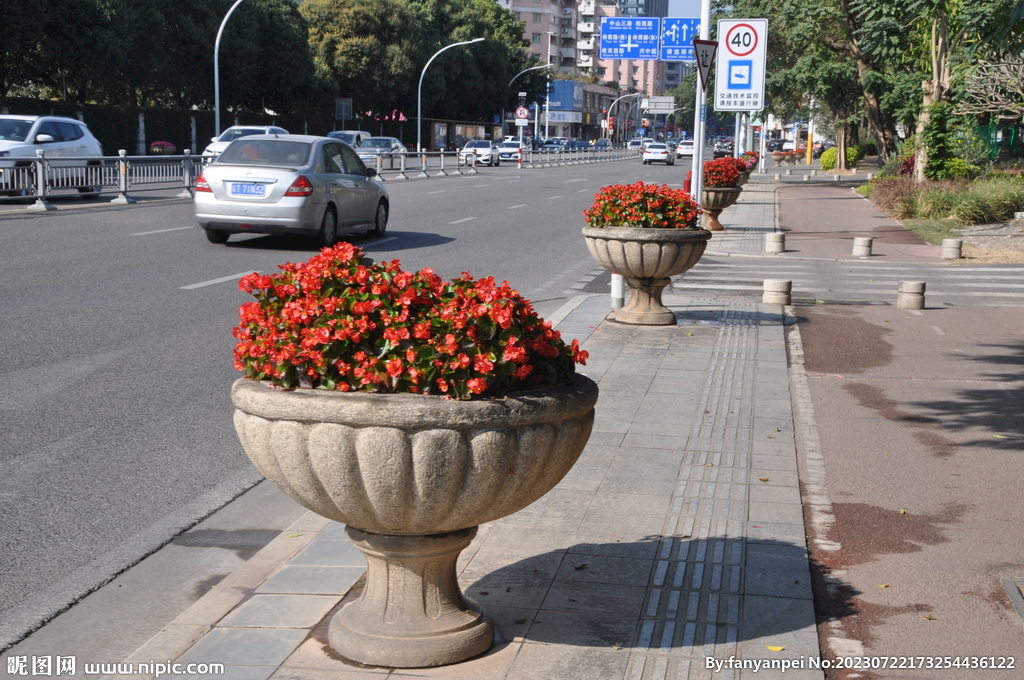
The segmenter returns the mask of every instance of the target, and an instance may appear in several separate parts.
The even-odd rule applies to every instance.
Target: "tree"
[[[1024,60],[1019,58],[1015,61],[999,63],[985,63],[980,65],[968,79],[966,86],[967,99],[957,107],[956,112],[967,114],[991,114],[998,118],[1012,120],[1024,118]]]

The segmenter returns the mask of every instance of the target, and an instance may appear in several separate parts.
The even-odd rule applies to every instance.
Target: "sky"
[[[700,18],[701,0],[669,0],[669,16],[679,18]]]

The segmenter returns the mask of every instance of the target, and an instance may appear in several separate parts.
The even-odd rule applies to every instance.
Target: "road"
[[[256,483],[259,477],[242,452],[231,425],[230,383],[238,376],[231,365],[232,329],[245,295],[237,290],[236,279],[252,271],[272,272],[279,263],[307,259],[317,248],[310,240],[271,236],[233,236],[226,246],[209,244],[195,224],[188,200],[164,200],[125,206],[95,205],[48,213],[4,212],[0,220],[0,279],[4,291],[0,340],[5,349],[4,383],[0,491],[0,649],[131,565]],[[351,239],[376,260],[399,258],[407,269],[431,268],[449,278],[464,271],[509,281],[547,315],[588,285],[600,285],[599,272],[581,238],[582,214],[600,185],[641,180],[680,185],[690,165],[644,166],[638,160],[525,170],[509,166],[481,169],[479,174],[389,183],[393,209],[387,235],[377,240],[358,235]]]

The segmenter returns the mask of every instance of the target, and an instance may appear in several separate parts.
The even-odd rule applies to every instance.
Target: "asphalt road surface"
[[[190,200],[154,200],[123,207],[72,199],[60,203],[61,210],[44,214],[5,210],[0,215],[0,282],[2,286],[0,337],[6,359],[0,372],[7,388],[0,397],[0,574],[0,649],[6,646],[254,485],[261,478],[243,454],[231,424],[230,384],[238,375],[231,365],[232,330],[245,295],[237,290],[237,278],[252,271],[273,272],[280,263],[305,260],[318,249],[312,240],[277,236],[233,236],[227,245],[211,245],[195,223]],[[361,234],[350,239],[377,260],[400,258],[406,269],[432,268],[446,278],[465,272],[507,280],[547,315],[585,288],[605,282],[581,239],[582,214],[601,185],[641,180],[681,185],[691,163],[645,166],[634,160],[519,171],[513,166],[480,169],[479,174],[387,183],[393,202],[388,234],[375,240]]]

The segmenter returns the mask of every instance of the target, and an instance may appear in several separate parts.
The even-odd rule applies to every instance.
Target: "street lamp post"
[[[436,57],[446,50],[457,46],[471,44],[485,40],[485,38],[481,37],[472,40],[459,42],[448,45],[437,51],[428,61],[424,67],[419,80],[417,99],[417,152],[422,154],[423,150],[421,142],[422,124],[422,85],[424,77],[428,67]]]
[[[607,110],[607,115],[609,122],[611,119],[613,110],[616,104],[623,99],[630,97],[634,97],[639,96],[638,92],[625,95],[621,96],[613,101],[609,106]],[[614,137],[614,130],[610,130],[610,134]],[[606,126],[607,131],[610,126]]]
[[[221,131],[220,124],[220,107],[219,84],[219,50],[222,33],[229,18],[233,12],[243,0],[236,0],[223,19],[217,34],[215,42],[214,59],[215,111],[215,136],[219,136]]]
[[[546,141],[549,136],[549,119],[551,88],[551,84],[550,71],[549,73],[547,83],[547,89],[545,99],[545,110],[544,117],[545,121],[544,128],[544,140]],[[547,62],[550,66],[551,46],[552,38],[557,34],[552,31],[545,31],[544,33],[549,35],[547,50]]]
[[[509,82],[508,87],[511,87],[512,83],[520,76],[529,71],[535,70],[543,68],[550,68],[550,64],[546,64],[528,68],[521,71],[512,78]],[[520,144],[522,144],[522,127],[526,126],[519,126],[519,130]],[[520,149],[520,154],[522,154],[522,149]]]

